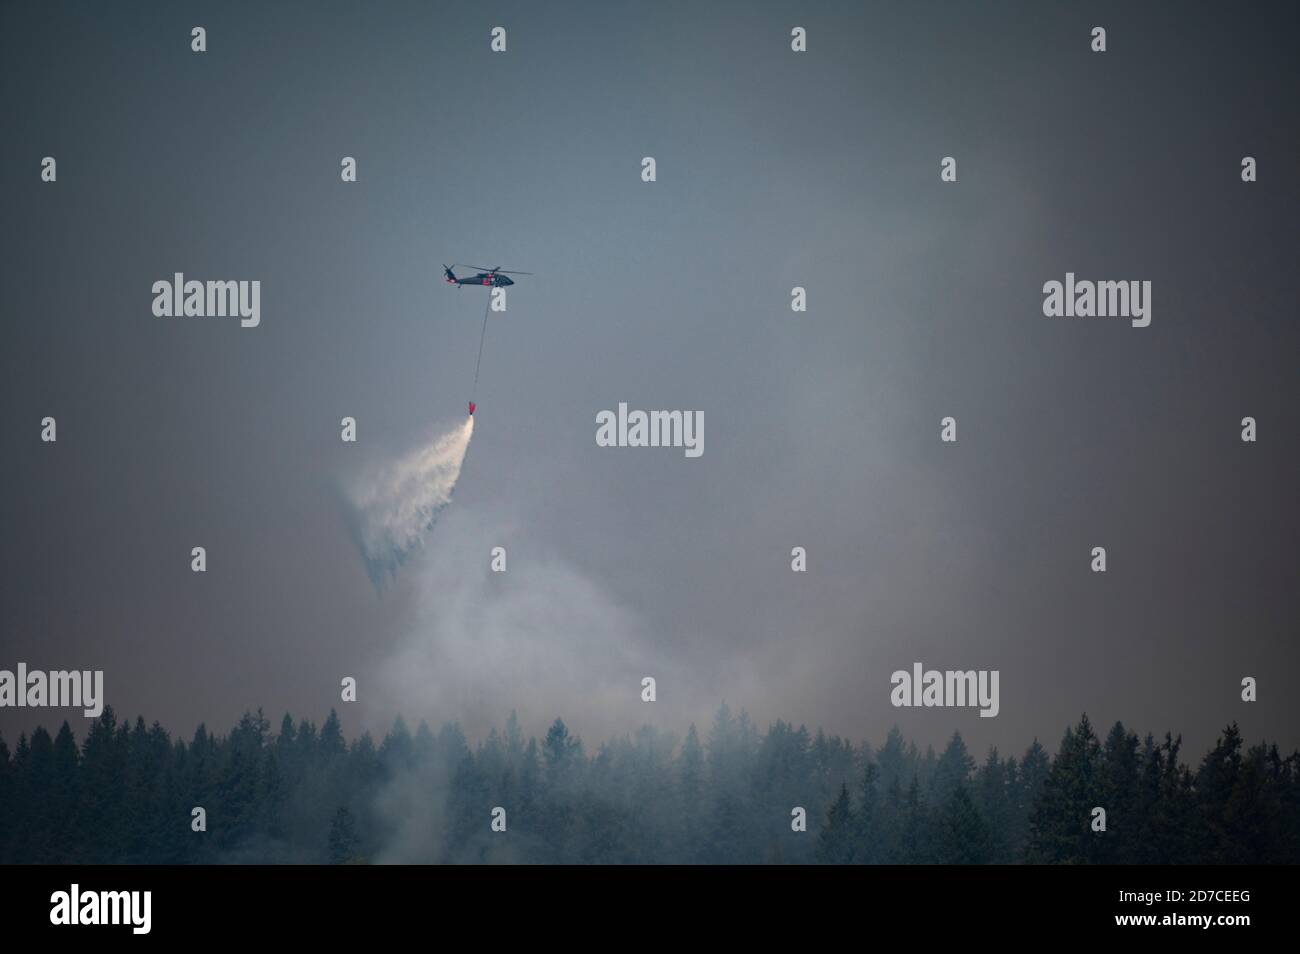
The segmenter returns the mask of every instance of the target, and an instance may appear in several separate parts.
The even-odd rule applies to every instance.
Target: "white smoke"
[[[443,508],[449,503],[463,464],[473,431],[474,419],[471,414],[462,426],[403,456],[373,469],[356,481],[349,493],[356,519],[356,532],[372,578],[379,584],[385,572],[390,574],[423,544],[423,537]]]

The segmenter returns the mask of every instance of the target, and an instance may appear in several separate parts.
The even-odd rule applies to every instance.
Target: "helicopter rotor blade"
[[[473,268],[489,274],[516,274],[531,275],[535,273],[520,271],[509,271],[502,269],[498,266],[490,268],[486,266],[476,265],[464,263],[460,263],[457,267]]]

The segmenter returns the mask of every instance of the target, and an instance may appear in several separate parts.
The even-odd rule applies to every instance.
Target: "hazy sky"
[[[1195,752],[1234,718],[1247,736],[1300,745],[1296,365],[1296,7],[1207,4],[737,3],[9,4],[0,5],[0,320],[0,391],[7,430],[0,465],[0,668],[104,669],[109,704],[188,735],[201,720],[224,732],[247,707],[320,719],[336,705],[349,732],[385,729],[393,717],[461,720],[473,736],[517,709],[530,732],[560,715],[590,742],[647,722],[682,731],[720,703],[878,743],[891,724],[935,745],[959,728],[975,750],[1056,741],[1080,712],[1141,731],[1182,731]],[[339,488],[351,475],[460,425],[469,398],[485,292],[442,285],[443,261],[528,269],[486,331],[475,432],[455,496],[417,558],[380,594],[365,575]],[[1152,323],[1043,317],[1042,284],[1070,270],[1081,278],[1152,281]],[[1002,711],[892,708],[889,675],[918,661],[936,669],[999,669]],[[262,323],[153,317],[151,285],[180,271],[190,278],[260,280]],[[595,414],[618,406],[703,411],[705,452],[596,447]],[[11,748],[19,731],[80,713],[0,709],[0,728]],[[342,676],[358,678],[360,702],[339,703]],[[507,547],[509,572],[489,573],[489,550]],[[958,443],[939,442],[939,419],[957,417]],[[1258,703],[1238,699],[1245,675],[1260,678]],[[342,416],[358,418],[359,443],[339,440]],[[640,702],[641,676],[658,678],[658,702]],[[357,157],[359,182],[340,182],[341,157]],[[1108,52],[1089,51],[1092,26],[1108,28]],[[58,443],[39,442],[43,416],[57,417]],[[507,27],[508,53],[488,50],[494,25]],[[1258,443],[1238,439],[1244,415],[1259,420]],[[57,157],[58,182],[40,182],[41,157]],[[808,572],[790,572],[791,547],[807,547]],[[959,182],[940,183],[939,163],[955,155]],[[1244,155],[1258,158],[1259,182],[1239,180]],[[208,572],[189,571],[194,545],[208,548]],[[808,312],[790,311],[793,285],[808,288]],[[808,53],[789,50],[794,25],[807,27]],[[1088,570],[1096,545],[1109,551],[1105,575]],[[641,182],[641,157],[656,157],[658,182]],[[207,28],[208,52],[190,52],[194,25]]]

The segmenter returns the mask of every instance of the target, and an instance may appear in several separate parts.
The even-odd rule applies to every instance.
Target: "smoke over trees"
[[[227,736],[213,736],[201,725],[190,742],[173,740],[159,724],[119,722],[107,708],[78,746],[66,722],[54,736],[41,727],[9,749],[0,739],[0,863],[442,862],[447,863],[819,863],[988,864],[1029,863],[1295,863],[1300,860],[1300,756],[1263,744],[1247,747],[1234,723],[1195,766],[1184,763],[1177,737],[1140,738],[1117,723],[1101,740],[1086,716],[1066,731],[1054,758],[1037,741],[1017,758],[991,750],[978,764],[956,732],[941,753],[921,752],[894,727],[878,749],[779,721],[762,731],[723,704],[706,733],[691,727],[682,739],[649,727],[590,749],[557,718],[542,739],[525,738],[514,716],[473,748],[455,723],[433,733],[422,723],[413,734],[400,719],[377,745],[369,733],[347,743],[333,711],[320,727],[284,716],[277,733],[259,711],[245,715]],[[191,809],[206,809],[207,831],[191,831]],[[807,831],[793,830],[795,808],[806,810]],[[1096,807],[1106,811],[1106,831],[1092,830]]]

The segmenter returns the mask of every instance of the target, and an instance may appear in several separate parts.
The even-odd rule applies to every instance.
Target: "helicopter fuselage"
[[[507,276],[498,274],[481,273],[472,277],[461,277],[447,278],[446,282],[461,285],[474,285],[503,287],[513,285],[513,280]]]

